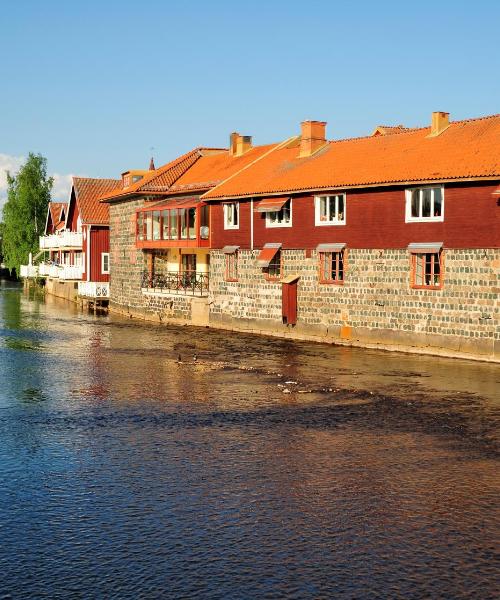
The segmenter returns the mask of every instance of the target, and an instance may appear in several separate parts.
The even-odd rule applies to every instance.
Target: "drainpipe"
[[[90,275],[91,255],[90,257],[91,251],[91,229],[92,225],[88,225],[86,235],[86,259],[87,263],[86,272],[86,279],[88,282],[91,280]]]
[[[251,238],[251,249],[253,252],[254,246],[254,217],[253,202],[253,198],[252,198],[250,203],[251,217],[251,224],[250,228]]]

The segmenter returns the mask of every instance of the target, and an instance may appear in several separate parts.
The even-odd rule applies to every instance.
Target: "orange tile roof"
[[[82,223],[87,224],[109,224],[109,207],[105,204],[100,202],[99,199],[102,195],[116,188],[120,181],[115,179],[98,179],[77,177],[73,177],[73,187]]]
[[[67,208],[67,202],[50,202],[49,205],[50,214],[52,222],[54,229],[59,229],[61,224],[64,224],[64,219],[62,222],[60,218],[62,208]]]
[[[125,188],[120,185],[116,188],[101,196],[100,201],[107,202],[144,193],[165,195],[198,192],[203,192],[215,186],[245,167],[275,146],[271,144],[252,148],[240,157],[230,156],[228,149],[199,147],[149,173],[140,181]]]
[[[203,195],[202,199],[233,198],[350,187],[359,187],[439,180],[451,180],[487,178],[493,179],[500,178],[500,114],[477,119],[453,122],[439,136],[429,137],[430,128],[426,127],[393,134],[350,139],[328,142],[325,147],[309,157],[299,158],[299,137],[283,143],[246,169]]]
[[[179,177],[169,188],[169,193],[177,193],[199,191],[205,191],[220,183],[247,166],[270,150],[275,147],[275,144],[257,146],[252,148],[240,156],[231,156],[228,149],[217,153],[211,153],[202,155],[199,160]]]
[[[152,171],[148,172],[140,181],[124,188],[120,179],[117,183],[114,188],[103,193],[100,199],[103,203],[146,192],[160,193],[164,192],[188,169],[201,157],[203,151],[212,151],[216,149],[207,149],[197,148]]]

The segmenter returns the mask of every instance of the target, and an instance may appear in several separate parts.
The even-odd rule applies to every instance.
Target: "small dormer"
[[[394,126],[378,125],[374,130],[371,135],[372,137],[381,136],[385,136],[404,132],[409,130],[403,124]]]
[[[121,174],[122,180],[122,187],[127,188],[136,183],[140,181],[145,175],[149,171],[143,170],[130,170],[125,172]]]

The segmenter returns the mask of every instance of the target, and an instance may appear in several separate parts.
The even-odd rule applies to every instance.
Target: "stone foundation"
[[[240,251],[238,261],[238,282],[224,282],[224,254],[219,251],[211,251],[210,326],[304,339],[418,352],[425,352],[500,361],[499,301],[499,280],[500,250],[444,250],[444,284],[441,290],[411,289],[410,284],[410,258],[407,250],[364,250],[349,249],[346,262],[347,266],[344,285],[320,284],[318,280],[318,258],[315,252],[307,259],[303,250],[283,250],[283,275],[300,274],[297,297],[298,317],[296,326],[283,325],[281,310],[281,283],[265,281],[262,271],[256,264],[257,251]]]

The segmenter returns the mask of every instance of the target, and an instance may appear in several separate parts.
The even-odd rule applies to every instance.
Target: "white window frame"
[[[339,194],[331,194],[325,195],[315,196],[315,226],[339,226],[346,225],[346,193],[341,193]],[[333,219],[322,221],[320,217],[320,207],[322,199],[327,199],[330,198],[335,198],[335,215]],[[342,219],[337,218],[339,213],[338,206],[340,197],[343,197],[344,210]]]
[[[101,253],[101,273],[104,274],[110,274],[110,262],[109,253],[103,253],[105,252]],[[105,261],[105,257],[107,257],[108,268],[105,271],[104,265]]]
[[[406,201],[405,218],[405,223],[420,222],[444,222],[445,201],[444,185],[429,185],[427,186],[420,186],[406,189],[405,192]],[[436,189],[441,189],[441,197],[442,201],[441,206],[441,216],[433,216],[425,217],[421,216],[417,217],[413,217],[411,213],[412,193],[416,191],[420,192],[427,189],[433,190]],[[432,193],[431,202],[431,216],[433,212],[434,200],[434,193]],[[422,196],[420,196],[419,208],[420,215],[422,211]]]
[[[238,202],[223,203],[224,217],[224,230],[235,230],[239,229],[240,218],[239,211],[240,203]],[[229,223],[229,211],[231,211],[233,218],[233,223]],[[237,215],[237,225],[234,224],[234,213],[238,214]]]
[[[290,203],[290,216],[289,221],[285,223],[281,222],[271,222],[271,215],[279,213],[282,209],[279,211],[266,212],[266,228],[273,228],[292,227],[293,207],[293,202],[291,197],[286,201]],[[282,205],[285,206],[286,202]]]

